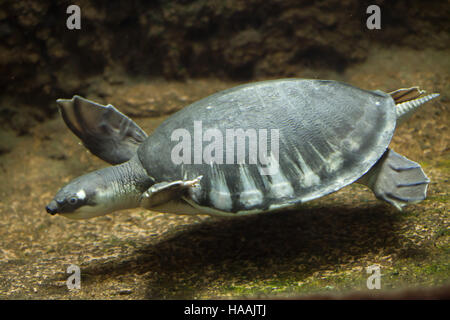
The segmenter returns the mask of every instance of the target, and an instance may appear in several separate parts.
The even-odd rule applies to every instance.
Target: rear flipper
[[[403,206],[414,203],[418,203],[426,198],[427,186],[430,181],[424,173],[420,165],[398,154],[392,150],[388,149],[383,156],[373,168],[357,181],[368,186],[374,193],[376,197],[387,202],[401,210]]]

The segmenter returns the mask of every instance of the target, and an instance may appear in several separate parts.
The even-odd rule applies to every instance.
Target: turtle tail
[[[426,94],[425,90],[421,90],[417,87],[411,87],[413,88],[400,89],[390,93],[391,96],[394,100],[396,107],[397,123],[401,123],[408,119],[417,108],[421,105],[441,95],[437,93]]]

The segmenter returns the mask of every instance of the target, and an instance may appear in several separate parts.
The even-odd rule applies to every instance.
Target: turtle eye
[[[77,197],[71,197],[68,202],[69,202],[69,204],[73,205],[77,203],[78,199]]]

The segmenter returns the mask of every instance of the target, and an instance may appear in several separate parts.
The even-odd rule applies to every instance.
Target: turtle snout
[[[53,200],[46,206],[46,210],[49,214],[54,215],[57,213],[58,213],[58,206],[55,200]]]

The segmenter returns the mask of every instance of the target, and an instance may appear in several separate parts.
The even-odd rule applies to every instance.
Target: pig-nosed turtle
[[[417,88],[401,89],[388,94],[380,91],[367,91],[337,81],[294,79],[282,79],[247,84],[219,92],[187,106],[167,119],[149,136],[134,122],[111,105],[103,106],[78,96],[68,100],[57,100],[64,121],[91,152],[113,165],[76,178],[60,190],[45,209],[52,214],[58,213],[69,218],[82,219],[106,214],[118,210],[142,206],[155,211],[185,214],[238,215],[271,211],[295,207],[304,202],[324,196],[354,182],[366,184],[377,197],[400,209],[406,205],[424,200],[429,181],[419,165],[396,153],[388,147],[397,124],[404,120],[420,105],[440,95],[426,93]]]

